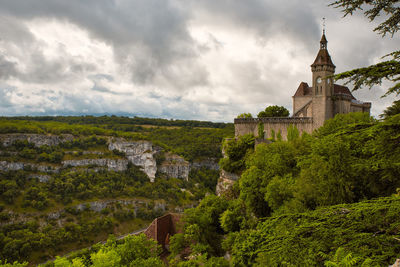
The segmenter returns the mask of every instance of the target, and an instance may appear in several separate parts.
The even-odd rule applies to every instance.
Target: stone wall
[[[287,130],[291,125],[296,126],[301,135],[302,132],[312,133],[313,129],[313,122],[312,118],[306,117],[297,117],[281,118],[248,118],[236,119],[234,120],[235,126],[235,138],[247,134],[253,134],[258,137],[258,126],[260,122],[264,124],[264,138],[271,138],[271,131],[274,130],[276,136],[280,130],[283,140],[287,140]]]

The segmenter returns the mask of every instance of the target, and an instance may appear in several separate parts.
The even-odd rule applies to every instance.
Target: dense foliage
[[[152,141],[156,149],[163,148],[163,152],[154,155],[158,165],[165,159],[164,152],[175,152],[194,162],[203,160],[214,161],[221,157],[220,146],[223,137],[231,135],[233,131],[231,125],[222,124],[218,125],[197,122],[186,124],[182,121],[176,123],[184,127],[165,125],[158,126],[165,120],[154,120],[144,121],[138,118],[133,119],[113,117],[90,117],[0,118],[0,133],[18,137],[12,144],[0,145],[0,159],[1,163],[24,164],[23,169],[18,171],[0,171],[0,260],[10,262],[27,260],[31,263],[37,263],[69,250],[85,247],[105,239],[108,234],[122,235],[143,228],[153,219],[168,211],[182,210],[185,206],[193,206],[206,195],[214,192],[218,177],[218,171],[201,168],[189,171],[189,180],[170,178],[161,173],[157,173],[155,183],[150,183],[148,177],[136,166],[129,164],[127,170],[116,172],[100,166],[94,165],[75,167],[65,165],[64,160],[88,160],[92,159],[125,160],[125,153],[116,150],[111,151],[107,148],[110,137],[122,137],[129,141],[144,140]],[[40,134],[61,135],[68,134],[72,141],[63,142],[56,145],[47,145],[37,146],[29,142],[25,134]],[[135,123],[149,123],[157,127],[147,127]],[[211,128],[190,127],[192,126],[213,127]]]
[[[97,125],[101,126],[104,125],[147,125],[160,126],[165,127],[165,126],[188,127],[195,127],[218,128],[224,128],[228,125],[225,123],[219,123],[207,121],[183,120],[152,118],[131,117],[117,116],[114,115],[110,116],[96,116],[89,115],[85,116],[48,116],[32,117],[28,116],[14,117],[9,117],[12,119],[24,120],[29,121],[54,121],[66,123],[70,124]]]
[[[363,113],[352,113],[344,115],[337,115],[312,135],[304,134],[300,136],[294,128],[287,141],[276,140],[269,144],[258,144],[254,151],[237,145],[241,140],[230,142],[226,151],[233,152],[227,157],[234,159],[236,154],[240,160],[244,159],[245,167],[238,182],[221,197],[209,197],[203,200],[197,208],[186,211],[186,222],[183,234],[173,239],[172,243],[174,260],[183,261],[205,255],[209,257],[222,257],[227,251],[232,257],[231,263],[235,266],[247,266],[251,265],[266,266],[320,266],[341,260],[335,254],[339,248],[344,249],[350,256],[354,255],[353,261],[366,262],[373,266],[393,263],[400,252],[400,245],[393,238],[400,234],[399,224],[396,217],[400,210],[399,198],[390,196],[396,193],[396,189],[400,187],[400,115],[395,115],[383,121],[376,121]],[[344,203],[358,203],[339,206],[331,206]],[[381,197],[376,200],[364,201]]]
[[[47,265],[58,267],[66,267],[70,266],[77,267],[94,266],[92,267],[113,266],[117,266],[121,267],[128,266],[146,266],[161,267],[165,265],[158,256],[160,252],[160,248],[154,240],[147,239],[147,237],[143,234],[138,235],[133,235],[127,237],[121,241],[117,241],[114,237],[109,238],[105,245],[95,247],[90,251],[78,257],[69,257],[70,259],[63,257],[59,257],[52,263]]]
[[[243,118],[253,118],[251,113],[241,113],[243,114],[239,114],[237,117],[238,119]]]
[[[233,173],[239,173],[244,170],[245,165],[245,161],[246,155],[250,154],[254,147],[255,140],[254,135],[248,134],[239,137],[238,139],[227,139],[224,141],[223,148],[225,155],[225,157],[221,159],[219,163],[220,167],[226,171]]]
[[[400,114],[400,100],[397,100],[393,102],[391,106],[387,107],[380,116],[381,118],[386,119],[394,115]]]
[[[398,215],[400,211],[400,198],[385,198],[348,205],[341,205],[318,209],[310,212],[277,216],[269,218],[259,224],[257,228],[253,230],[243,231],[233,234],[233,240],[230,250],[232,254],[232,263],[236,266],[276,266],[283,264],[290,266],[322,266],[325,261],[333,256],[336,250],[340,247],[363,259],[369,258],[371,261],[369,266],[386,266],[390,263],[393,263],[400,253],[400,246],[395,239],[399,234],[399,226]]]
[[[258,118],[267,117],[288,117],[289,115],[289,110],[282,106],[272,105],[274,106],[270,106],[266,107],[264,111],[259,112],[257,116]]]

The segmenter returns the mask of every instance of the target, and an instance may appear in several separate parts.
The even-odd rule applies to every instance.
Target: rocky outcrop
[[[71,141],[73,140],[73,136],[69,134],[55,135],[30,134],[6,134],[4,135],[0,135],[0,141],[3,145],[3,146],[7,147],[11,145],[16,141],[29,141],[27,142],[32,143],[36,146],[39,147],[44,145],[53,146],[59,145],[61,143]]]
[[[217,159],[211,158],[208,159],[200,160],[195,161],[190,164],[190,169],[198,170],[199,169],[204,168],[212,170],[219,170],[219,167]]]
[[[389,266],[390,267],[400,267],[400,259],[397,259],[394,264]]]
[[[177,155],[169,153],[165,153],[165,160],[162,162],[161,166],[158,167],[158,171],[165,174],[170,177],[178,178],[183,179],[187,181],[189,176],[190,168],[190,164],[183,158]]]
[[[31,179],[38,179],[39,182],[44,183],[48,182],[51,178],[51,176],[47,175],[41,175],[38,174],[34,175],[29,175],[28,178]]]
[[[54,173],[58,172],[63,168],[72,167],[95,166],[104,167],[114,171],[125,171],[128,167],[129,161],[134,165],[139,166],[145,172],[153,183],[157,171],[168,176],[188,180],[190,170],[204,168],[215,170],[220,169],[215,159],[208,159],[197,161],[190,163],[179,156],[171,153],[166,153],[165,161],[158,167],[154,156],[163,149],[155,146],[149,141],[128,141],[122,138],[108,138],[108,148],[111,152],[115,150],[121,152],[125,155],[126,159],[114,159],[100,158],[64,160],[58,165],[47,165],[22,162],[14,162],[0,161],[0,170],[5,171],[14,171],[26,169],[36,170],[43,173]],[[0,143],[6,147],[11,145],[16,141],[27,141],[39,147],[44,145],[53,146],[69,141],[73,141],[74,137],[68,134],[60,135],[22,134],[5,134],[0,136]],[[94,155],[104,155],[104,152],[98,151],[66,151],[65,154]],[[44,176],[38,176],[39,181],[47,182],[48,178]],[[96,171],[96,167],[90,169]],[[9,153],[17,153],[15,152],[6,152]]]
[[[116,150],[125,153],[127,159],[133,164],[141,167],[143,171],[147,174],[151,182],[154,182],[156,171],[157,173],[157,165],[155,160],[154,155],[157,151],[154,150],[151,142],[147,141],[127,141],[120,138],[110,140],[108,147],[110,151]]]
[[[40,172],[54,173],[59,171],[61,167],[58,167],[50,165],[42,165],[29,163],[21,162],[14,162],[0,161],[0,170],[3,171],[15,171],[27,169],[36,170]]]
[[[239,175],[232,173],[226,172],[225,170],[221,169],[220,176],[216,188],[216,195],[220,196],[223,192],[227,191],[240,177]]]
[[[109,159],[103,158],[105,159],[90,159],[72,160],[68,160],[62,161],[63,168],[64,167],[76,167],[93,165],[98,166],[106,167],[110,170],[117,171],[123,171],[127,170],[128,164],[128,160],[122,159]]]

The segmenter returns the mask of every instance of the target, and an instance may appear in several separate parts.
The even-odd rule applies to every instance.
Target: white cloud
[[[252,0],[246,1],[112,0],[96,0],[78,1],[44,0],[34,4],[21,0],[0,0],[0,92],[0,111],[2,115],[48,114],[125,114],[160,117],[222,121],[231,121],[238,113],[249,112],[255,114],[268,105],[279,104],[291,109],[292,97],[300,81],[311,82],[310,65],[317,53],[319,46],[321,16],[327,17],[328,48],[339,72],[379,61],[380,57],[398,48],[400,41],[398,37],[383,39],[372,32],[374,25],[360,15],[343,19],[338,10],[326,6],[323,2],[293,0],[275,1]],[[380,99],[388,85],[383,84],[381,88],[359,91],[354,94],[361,100],[373,102],[372,115],[377,115],[392,102],[393,98]]]

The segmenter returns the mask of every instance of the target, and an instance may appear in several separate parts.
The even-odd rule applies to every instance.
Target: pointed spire
[[[327,40],[325,34],[325,26],[326,28],[325,22],[325,18],[323,18],[323,32],[320,42],[320,49],[327,49]]]
[[[328,42],[325,35],[325,20],[324,18],[323,27],[323,33],[320,42],[320,49],[314,62],[311,66],[324,65],[335,67],[328,52],[327,48],[327,44]]]
[[[320,49],[327,49],[327,44],[328,42],[326,38],[325,33],[323,33],[323,34],[320,41]]]

